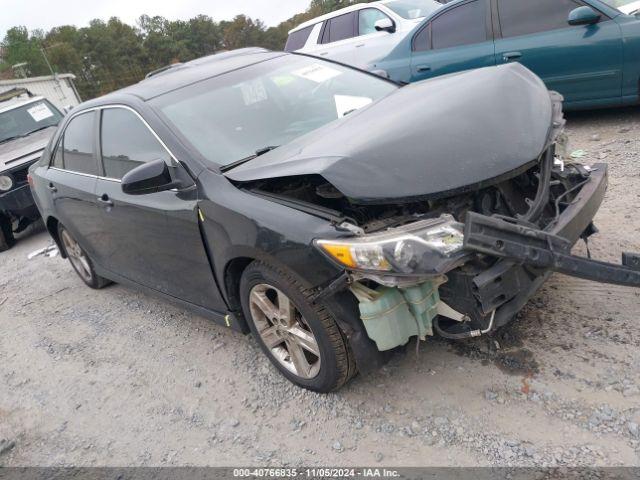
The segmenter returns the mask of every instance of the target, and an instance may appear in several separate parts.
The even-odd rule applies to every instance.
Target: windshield
[[[22,137],[39,130],[57,125],[62,117],[59,111],[46,100],[43,100],[31,103],[0,113],[0,143],[16,138]]]
[[[152,102],[185,139],[189,142],[208,160],[222,166],[247,158],[266,148],[285,144],[371,103],[396,90],[397,86],[383,79],[332,63],[297,55],[286,55],[231,72],[222,76],[208,79],[156,98]]]
[[[629,14],[636,12],[640,9],[640,0],[602,0],[607,4],[619,10],[624,13]]]
[[[434,0],[393,0],[384,4],[397,14],[406,19],[416,19],[425,17],[437,9],[442,5]]]

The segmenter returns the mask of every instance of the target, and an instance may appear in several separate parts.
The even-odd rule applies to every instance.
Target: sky
[[[91,19],[98,18],[105,20],[115,15],[128,24],[134,24],[140,15],[147,14],[151,16],[158,15],[174,20],[191,18],[199,14],[205,14],[218,21],[232,19],[235,15],[244,14],[264,21],[267,26],[273,26],[308,8],[310,0],[151,0],[0,0],[0,41],[4,38],[6,31],[13,26],[24,25],[30,30],[40,28],[46,31],[52,27],[62,25],[86,26]]]

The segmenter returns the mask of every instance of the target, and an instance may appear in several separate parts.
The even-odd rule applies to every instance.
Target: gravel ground
[[[570,466],[640,465],[640,337],[637,327],[640,292],[629,288],[607,286],[555,275],[512,324],[490,337],[459,343],[431,339],[421,345],[418,357],[412,343],[378,373],[359,377],[338,393],[323,396],[298,389],[283,379],[260,353],[255,342],[154,298],[117,285],[98,292],[87,289],[61,258],[26,260],[26,254],[50,242],[44,230],[33,227],[12,251],[0,255],[0,466],[39,465],[147,465],[344,465],[435,466],[464,465]],[[640,112],[637,108],[568,115],[571,148],[586,150],[585,163],[608,161],[611,169],[610,189],[596,221],[602,232],[591,243],[595,257],[617,262],[623,250],[640,251],[640,165]]]

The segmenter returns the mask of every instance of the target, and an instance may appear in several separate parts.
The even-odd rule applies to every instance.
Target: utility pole
[[[44,48],[40,48],[40,50],[49,69],[51,73],[51,75],[55,77],[55,73],[46,55],[45,50]]]

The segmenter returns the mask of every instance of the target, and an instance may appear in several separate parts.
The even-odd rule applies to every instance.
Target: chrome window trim
[[[54,170],[65,173],[69,173],[86,177],[109,181],[116,183],[121,183],[121,180],[108,177],[99,176],[99,175],[88,174],[71,170],[61,169],[57,167],[51,166],[50,165],[49,169]]]
[[[150,132],[169,155],[173,161],[187,170],[184,166],[162,140],[159,136],[143,117],[133,108],[123,104],[107,104],[85,109],[72,113],[64,129],[61,133],[53,153],[49,160],[49,168],[63,172],[67,172],[84,176],[92,177],[113,182],[121,183],[121,179],[117,179],[95,175],[87,174],[59,168],[51,166],[52,160],[60,144],[60,140],[64,135],[67,128],[73,119],[78,116],[89,112],[120,108],[132,112]],[[100,124],[100,148],[102,145],[101,128]],[[100,155],[100,162],[102,162],[102,155]],[[168,166],[173,167],[173,165]]]

